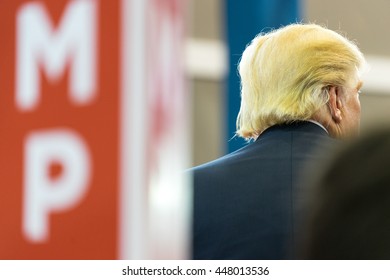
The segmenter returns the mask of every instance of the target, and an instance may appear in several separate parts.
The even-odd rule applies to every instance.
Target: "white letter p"
[[[24,234],[30,241],[37,242],[43,242],[47,240],[49,233],[49,216],[51,212],[65,211],[74,206],[82,199],[88,188],[90,176],[90,159],[87,147],[82,139],[73,131],[66,129],[60,130],[53,130],[42,132],[34,132],[28,135],[25,143],[24,176],[24,199],[23,228]],[[48,170],[51,163],[56,162],[61,164],[63,170],[59,177],[54,180],[49,177]]]

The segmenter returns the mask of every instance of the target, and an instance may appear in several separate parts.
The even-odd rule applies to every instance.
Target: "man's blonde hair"
[[[266,34],[262,33],[255,37],[244,51],[238,68],[241,79],[241,106],[237,121],[237,135],[249,140],[257,138],[261,132],[272,125],[310,119],[320,108],[328,102],[327,87],[332,85],[337,86],[351,86],[358,77],[359,72],[365,64],[365,59],[355,44],[336,32],[315,24],[292,24]]]

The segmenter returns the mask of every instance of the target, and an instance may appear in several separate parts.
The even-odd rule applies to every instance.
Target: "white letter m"
[[[33,110],[38,105],[40,97],[40,87],[39,64],[41,64],[49,80],[57,80],[64,71],[67,61],[71,60],[70,69],[70,97],[73,102],[81,105],[89,102],[94,96],[96,87],[96,4],[94,0],[74,0],[69,2],[58,27],[55,31],[42,3],[36,2],[23,5],[17,14],[17,45],[16,78],[16,104],[19,109],[25,111]]]

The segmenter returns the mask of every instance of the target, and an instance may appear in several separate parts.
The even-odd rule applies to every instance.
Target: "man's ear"
[[[328,104],[332,118],[336,123],[340,123],[342,119],[341,109],[342,109],[341,95],[341,91],[340,87],[334,86],[330,86],[328,91],[329,95],[329,99]]]

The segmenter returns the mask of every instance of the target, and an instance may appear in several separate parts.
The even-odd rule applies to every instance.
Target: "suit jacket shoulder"
[[[327,149],[332,141],[321,127],[309,122],[300,122],[294,124],[270,127],[256,141],[237,151],[211,162],[192,169],[194,178],[193,257],[197,259],[276,259],[291,258],[293,251],[291,245],[295,234],[294,219],[295,204],[300,198],[298,181],[306,162],[320,160],[317,149]]]

